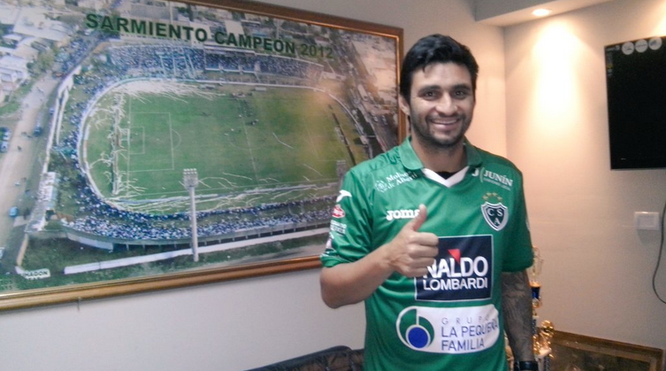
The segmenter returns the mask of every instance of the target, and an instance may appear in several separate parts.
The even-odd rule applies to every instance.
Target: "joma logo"
[[[416,217],[419,213],[418,209],[411,210],[407,209],[408,210],[388,210],[386,215],[386,219],[390,221],[392,220],[399,219],[412,219]]]

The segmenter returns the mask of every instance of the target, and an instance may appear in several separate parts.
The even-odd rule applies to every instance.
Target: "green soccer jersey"
[[[507,369],[502,321],[500,276],[502,272],[514,272],[526,269],[532,264],[533,257],[525,205],[521,173],[511,162],[465,143],[468,164],[466,168],[446,179],[425,168],[414,152],[409,139],[403,144],[350,170],[346,175],[332,215],[329,243],[321,258],[325,267],[356,261],[394,238],[408,221],[417,215],[419,203],[427,207],[427,218],[420,231],[439,235],[439,254],[425,276],[411,279],[394,272],[365,302],[366,317],[365,364],[367,370],[383,371],[428,370],[472,370],[495,371]]]

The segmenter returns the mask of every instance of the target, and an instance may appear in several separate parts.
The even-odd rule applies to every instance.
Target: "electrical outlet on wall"
[[[634,218],[635,228],[638,230],[660,230],[660,220],[658,212],[646,212],[634,212]]]

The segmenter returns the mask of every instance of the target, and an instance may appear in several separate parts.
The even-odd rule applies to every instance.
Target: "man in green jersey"
[[[532,349],[531,310],[531,293],[525,269],[532,265],[533,257],[523,190],[522,173],[509,161],[473,146],[465,137],[473,116],[478,65],[468,48],[447,36],[431,35],[418,41],[406,55],[401,72],[400,108],[409,118],[412,133],[401,145],[350,170],[346,175],[332,215],[330,238],[321,259],[324,266],[321,276],[322,299],[332,308],[365,301],[366,317],[365,366],[367,370],[470,370],[499,371],[507,368],[504,340],[505,330],[520,370],[538,370]]]

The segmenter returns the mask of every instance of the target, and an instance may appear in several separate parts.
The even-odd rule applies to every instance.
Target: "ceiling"
[[[547,8],[552,11],[551,16],[601,3],[608,2],[614,0],[507,0],[470,0],[474,8],[475,20],[482,23],[497,26],[508,26],[536,19],[537,18],[530,13],[537,8]]]

